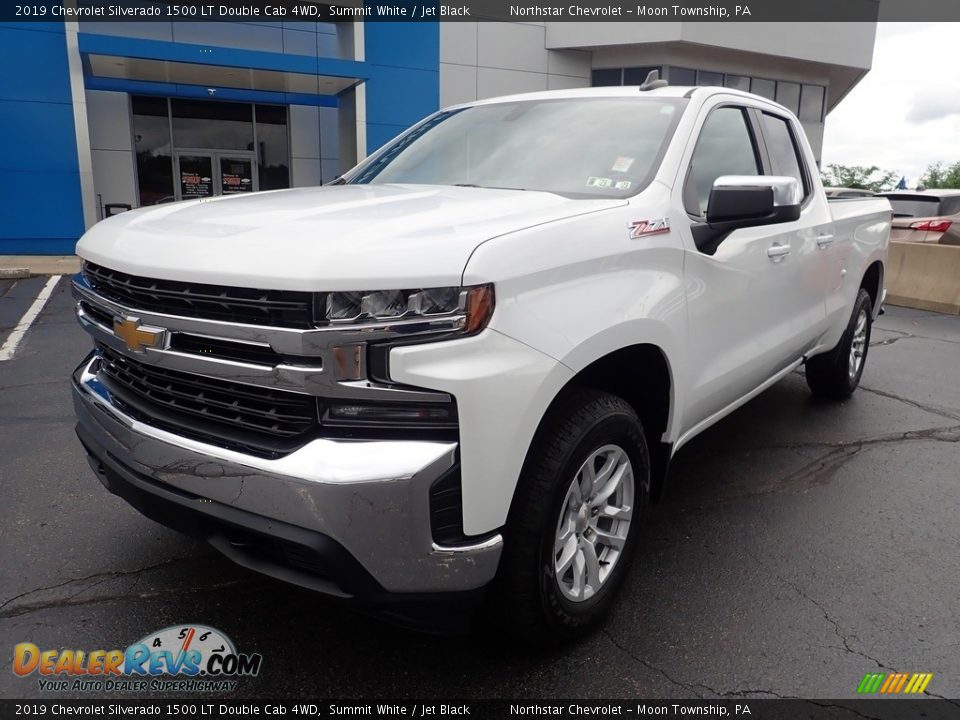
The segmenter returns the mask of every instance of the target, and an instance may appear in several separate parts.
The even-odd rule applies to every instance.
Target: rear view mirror
[[[730,232],[739,228],[783,223],[800,219],[802,187],[796,178],[784,176],[721,176],[713,183],[706,212],[706,222],[693,227],[694,241],[701,252],[712,255]]]
[[[795,178],[783,176],[722,176],[714,182],[709,198],[706,216],[707,224],[716,230],[731,230],[741,227],[765,225],[793,221],[799,219],[802,194],[800,184]]]

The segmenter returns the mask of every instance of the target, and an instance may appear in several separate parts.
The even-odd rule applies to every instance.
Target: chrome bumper
[[[495,577],[502,546],[502,537],[497,534],[469,547],[444,548],[432,543],[428,492],[432,483],[456,465],[457,443],[429,441],[359,441],[316,439],[296,451],[279,459],[259,458],[176,435],[131,418],[114,405],[109,391],[95,376],[96,357],[87,359],[74,373],[73,396],[78,422],[95,455],[108,458],[145,481],[145,487],[167,488],[198,499],[195,512],[202,512],[206,501],[322,535],[340,544],[386,591],[393,593],[453,592],[479,588]],[[226,544],[210,542],[237,562],[290,581],[286,576],[244,559]],[[299,583],[324,590],[323,584]],[[331,594],[350,594],[330,588]]]

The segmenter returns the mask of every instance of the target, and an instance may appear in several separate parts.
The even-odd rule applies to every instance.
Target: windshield
[[[438,113],[389,146],[346,180],[350,183],[401,183],[549,191],[570,197],[624,197],[635,194],[650,182],[675,128],[685,101],[673,98],[603,97],[519,101],[482,105]]]

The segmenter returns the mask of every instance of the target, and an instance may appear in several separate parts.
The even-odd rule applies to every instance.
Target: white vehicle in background
[[[891,210],[885,198],[827,202],[802,126],[784,107],[757,96],[717,87],[677,88],[658,81],[641,86],[558,91],[491,99],[443,110],[421,122],[331,185],[186,202],[128,212],[95,225],[78,244],[85,266],[74,282],[78,316],[96,346],[73,376],[79,436],[105,486],[154,519],[205,539],[241,565],[338,597],[399,603],[489,593],[516,628],[537,639],[564,638],[592,627],[609,607],[635,550],[644,507],[661,494],[670,458],[690,439],[804,363],[813,392],[842,400],[858,387],[868,349],[871,324],[880,310]]]

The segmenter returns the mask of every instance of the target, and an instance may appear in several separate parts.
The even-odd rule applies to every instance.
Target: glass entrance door
[[[213,171],[213,155],[177,154],[177,170],[178,182],[176,188],[177,200],[183,200],[210,197],[214,195]]]
[[[257,191],[258,187],[255,155],[235,151],[221,152],[183,150],[176,153],[176,162],[177,182],[175,189],[178,200],[185,200]]]
[[[220,182],[220,194],[224,195],[251,192],[255,191],[256,179],[253,172],[253,157],[239,157],[223,155],[218,155]]]

